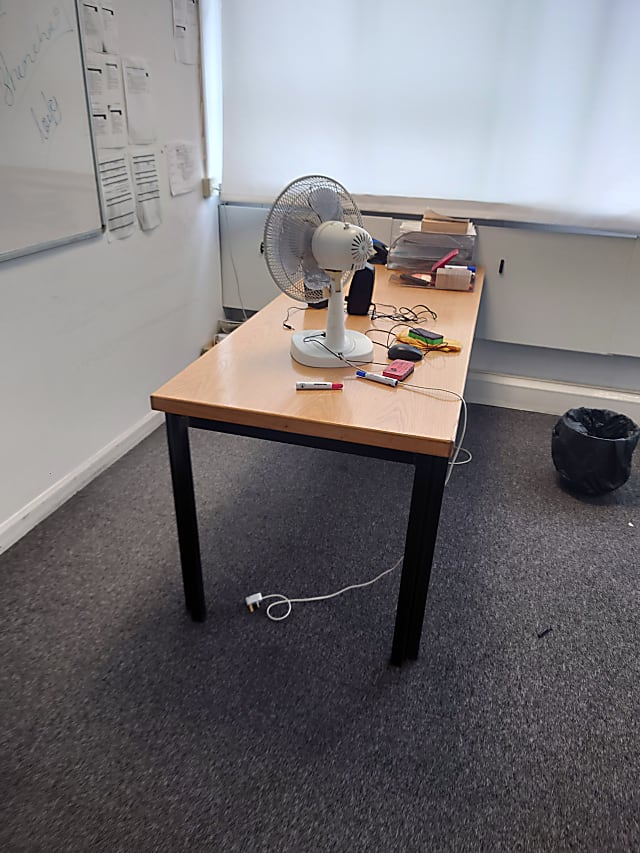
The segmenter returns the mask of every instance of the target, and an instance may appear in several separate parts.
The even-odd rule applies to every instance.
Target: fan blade
[[[331,281],[327,273],[321,270],[316,266],[315,270],[311,270],[305,273],[304,286],[305,298],[309,301],[321,301],[325,298],[324,289],[330,289],[331,285]]]
[[[310,207],[319,215],[321,222],[332,221],[343,221],[343,215],[339,196],[333,189],[326,187],[320,187],[309,192],[309,201]]]
[[[291,217],[285,217],[282,223],[282,228],[280,244],[281,259],[284,267],[290,278],[299,279],[306,266],[305,262],[308,257],[312,258],[311,243],[315,226],[299,218]]]
[[[315,230],[325,222],[331,221],[362,226],[361,216],[354,201],[342,185],[323,175],[310,175],[298,178],[285,187],[274,202],[266,218],[264,232],[264,255],[270,274],[280,289],[292,298],[308,302],[318,302],[326,298],[326,290],[331,288],[332,280],[326,272],[319,267],[312,248],[312,240]],[[343,275],[343,283],[349,280],[350,272]]]

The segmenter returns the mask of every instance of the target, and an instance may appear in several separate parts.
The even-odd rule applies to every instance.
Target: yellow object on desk
[[[403,333],[396,335],[396,342],[406,343],[418,348],[423,351],[459,352],[463,349],[460,342],[452,339],[444,339],[442,343],[431,345],[420,340]]]

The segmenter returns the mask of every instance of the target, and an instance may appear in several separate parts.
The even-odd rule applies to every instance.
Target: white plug
[[[245,602],[250,612],[253,612],[255,608],[259,607],[263,599],[262,595],[260,592],[250,595],[245,598]]]

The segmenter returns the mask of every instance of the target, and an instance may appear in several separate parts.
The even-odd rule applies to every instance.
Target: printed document
[[[192,65],[197,64],[199,53],[199,23],[198,4],[197,0],[173,0],[174,40],[175,59],[179,62]]]
[[[99,165],[100,178],[107,216],[107,225],[109,234],[116,238],[121,239],[127,237],[133,232],[135,225],[135,218],[133,194],[125,153],[103,152],[100,158]]]
[[[200,175],[195,147],[191,142],[173,142],[166,145],[167,160],[171,195],[174,196],[190,192],[196,188]]]
[[[139,151],[131,153],[131,161],[135,192],[138,219],[142,230],[151,230],[156,227],[162,222],[158,173],[155,151],[151,150]]]
[[[153,102],[151,91],[151,75],[146,62],[141,59],[122,59],[122,67],[128,123],[129,141],[134,144],[149,144],[155,141],[156,137]]]

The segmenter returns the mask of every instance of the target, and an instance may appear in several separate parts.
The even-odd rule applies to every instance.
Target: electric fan
[[[344,187],[330,178],[313,175],[299,178],[290,183],[278,196],[267,216],[264,233],[264,253],[269,272],[280,289],[290,297],[309,304],[328,299],[326,330],[307,330],[294,333],[291,343],[291,356],[296,361],[310,367],[348,367],[348,362],[366,363],[373,359],[373,343],[364,334],[345,329],[344,306],[344,289],[355,271],[363,268],[373,251],[372,238],[362,226],[362,219],[354,201]]]

